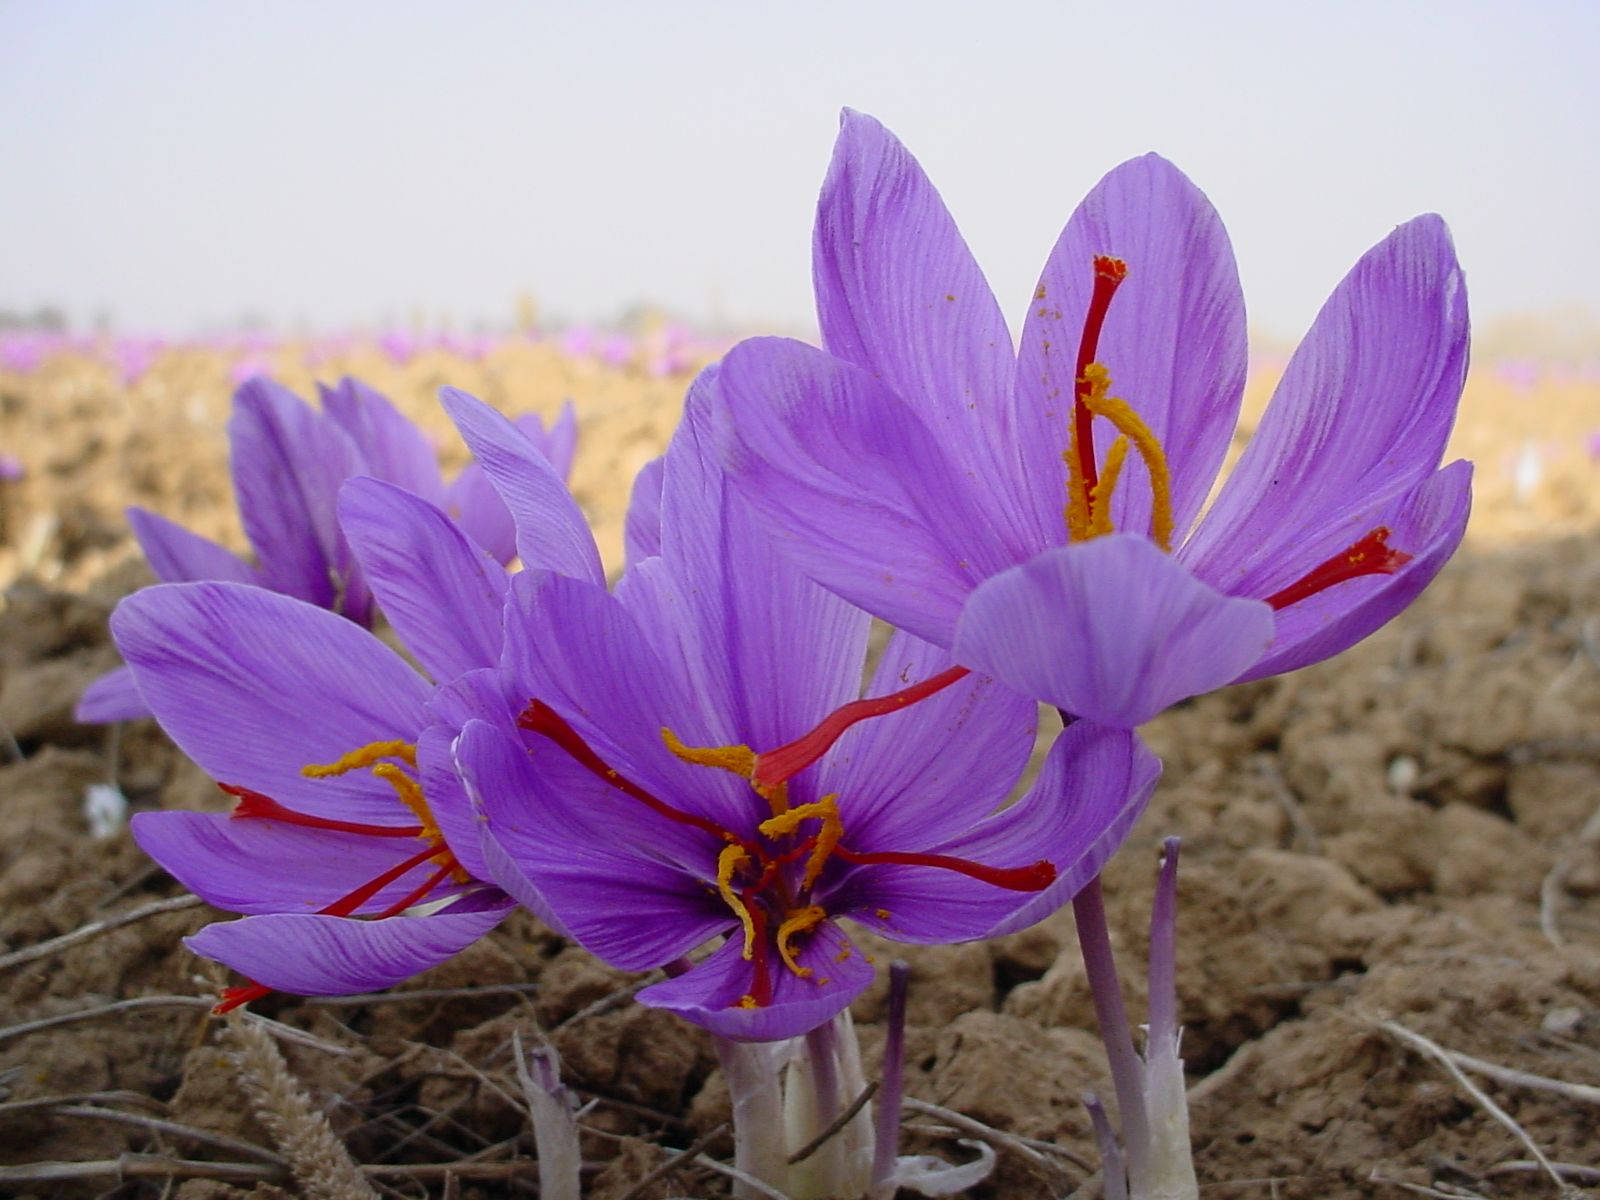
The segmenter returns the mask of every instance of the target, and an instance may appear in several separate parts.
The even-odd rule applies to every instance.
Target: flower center
[[[798,978],[811,978],[820,986],[830,982],[799,961],[806,939],[831,916],[815,892],[830,863],[911,865],[948,869],[1012,891],[1041,891],[1055,881],[1055,867],[1043,860],[1018,868],[996,868],[951,856],[897,851],[855,851],[843,844],[845,832],[835,796],[790,807],[786,784],[750,785],[772,814],[757,825],[755,838],[742,836],[697,813],[689,812],[653,795],[609,766],[560,715],[540,700],[532,700],[519,718],[520,727],[548,738],[579,763],[617,791],[672,822],[705,832],[722,843],[715,861],[715,890],[739,924],[743,959],[751,963],[751,987],[738,1001],[740,1008],[766,1007],[774,997],[774,962]],[[668,729],[660,731],[668,750],[685,762],[735,774],[749,783],[756,756],[747,746],[687,747]]]

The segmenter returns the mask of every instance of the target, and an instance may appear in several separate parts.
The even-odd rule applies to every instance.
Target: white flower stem
[[[1149,1117],[1148,1174],[1135,1200],[1197,1200],[1198,1190],[1190,1142],[1185,1083],[1179,1050],[1180,1032],[1177,1019],[1176,952],[1177,882],[1180,840],[1174,836],[1163,843],[1163,858],[1152,908],[1148,973],[1148,1023],[1144,1060],[1145,1093]]]

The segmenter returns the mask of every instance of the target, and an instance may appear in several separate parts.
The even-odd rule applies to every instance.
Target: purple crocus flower
[[[794,562],[832,590],[1022,692],[1103,724],[1131,728],[1187,695],[1304,666],[1340,651],[1395,616],[1432,578],[1460,542],[1469,509],[1470,465],[1439,466],[1465,376],[1468,332],[1465,287],[1443,221],[1426,215],[1401,226],[1361,259],[1329,299],[1290,364],[1243,458],[1201,516],[1234,429],[1246,370],[1245,316],[1232,250],[1211,204],[1174,166],[1151,154],[1106,175],[1072,216],[1046,264],[1023,330],[1020,351],[941,199],[908,151],[873,119],[847,111],[816,215],[813,268],[825,352],[784,338],[746,341],[728,355],[721,375],[731,476]],[[764,764],[758,779],[771,784],[816,755],[829,741],[824,736]]]
[[[871,965],[838,925],[841,917],[907,943],[970,940],[1033,922],[1067,901],[1120,844],[1152,790],[1159,766],[1130,733],[1078,724],[1059,738],[1034,786],[1012,807],[1000,808],[1028,760],[1036,723],[1033,703],[974,673],[909,711],[851,730],[815,768],[760,793],[746,779],[753,747],[778,744],[859,693],[869,618],[785,565],[728,490],[708,451],[714,370],[699,377],[659,474],[659,528],[652,528],[653,484],[635,489],[645,508],[630,525],[630,566],[613,595],[597,580],[526,570],[511,583],[501,671],[469,674],[439,696],[457,715],[456,763],[481,812],[484,862],[496,883],[603,959],[630,971],[672,964],[711,939],[727,936],[720,948],[675,977],[641,991],[640,1001],[674,1011],[726,1038],[767,1041],[811,1030],[841,1011],[872,977]],[[941,670],[947,653],[902,633],[891,641],[867,690],[878,695]]]
[[[237,389],[229,425],[231,467],[242,524],[257,558],[254,566],[217,544],[140,507],[128,509],[129,523],[154,574],[165,583],[213,579],[255,584],[333,611],[367,627],[375,617],[371,591],[336,519],[336,497],[343,481],[359,474],[386,480],[448,511],[463,530],[503,564],[516,555],[511,518],[475,463],[447,487],[429,439],[379,392],[348,376],[335,387],[318,385],[323,408],[320,412],[277,383],[259,376]],[[75,716],[84,723],[105,723],[151,715],[127,668],[118,668],[92,683],[80,700]],[[570,400],[547,433],[535,414],[518,419],[517,427],[565,476],[571,465],[577,427]]]

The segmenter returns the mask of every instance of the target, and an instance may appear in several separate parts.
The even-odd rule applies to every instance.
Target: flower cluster
[[[1221,685],[1292,669],[1334,654],[1390,619],[1425,587],[1462,538],[1471,470],[1440,463],[1467,364],[1466,294],[1443,223],[1427,216],[1403,225],[1362,258],[1317,317],[1242,457],[1208,505],[1238,416],[1245,372],[1244,308],[1227,235],[1203,194],[1153,154],[1112,170],[1066,224],[1033,295],[1019,348],[939,196],[905,148],[872,119],[847,112],[817,213],[814,269],[823,349],[777,338],[746,341],[695,380],[671,446],[633,484],[625,569],[609,583],[582,513],[564,486],[573,425],[520,430],[474,398],[446,388],[442,400],[476,462],[447,489],[425,441],[380,397],[351,380],[324,391],[322,414],[263,379],[241,387],[231,430],[235,479],[254,566],[146,512],[130,515],[161,584],[123,601],[112,622],[129,674],[96,687],[83,707],[100,720],[144,705],[237,802],[230,814],[148,813],[134,818],[139,843],[198,895],[244,919],[208,927],[190,944],[251,978],[228,1005],[277,989],[324,994],[382,987],[442,960],[520,904],[615,967],[666,970],[638,999],[682,1014],[730,1045],[822,1036],[873,976],[844,922],[905,943],[950,943],[1015,931],[1072,902],[1124,1116],[1126,1188],[1168,1195],[1182,1094],[1170,953],[1177,847],[1169,846],[1153,940],[1151,1046],[1140,1064],[1122,1011],[1096,880],[1151,796],[1160,766],[1134,729],[1168,705]],[[1040,702],[1059,708],[1065,726],[1025,790]],[[379,609],[420,672],[369,630]],[[874,663],[867,654],[872,617],[896,627]]]

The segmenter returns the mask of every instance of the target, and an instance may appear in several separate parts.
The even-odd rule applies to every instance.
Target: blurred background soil
[[[1466,547],[1414,609],[1337,661],[1182,705],[1146,729],[1167,770],[1150,810],[1105,878],[1129,999],[1140,1012],[1149,905],[1160,838],[1182,835],[1179,990],[1198,1167],[1205,1197],[1545,1196],[1557,1191],[1514,1132],[1395,1025],[1483,1061],[1589,1088],[1556,1090],[1469,1067],[1467,1076],[1587,1193],[1600,1189],[1600,461],[1600,378],[1574,370],[1491,363],[1474,369],[1451,454],[1476,460],[1475,508]],[[88,352],[53,356],[25,371],[0,369],[0,450],[21,461],[21,478],[0,483],[0,717],[13,743],[0,760],[0,1164],[64,1164],[55,1180],[18,1181],[0,1165],[0,1193],[32,1196],[273,1197],[295,1193],[230,1064],[227,1028],[205,1011],[222,977],[178,942],[215,915],[202,907],[174,908],[22,963],[6,955],[182,892],[117,829],[93,837],[84,804],[90,784],[116,783],[136,808],[221,807],[222,796],[145,721],[111,731],[75,725],[70,708],[86,683],[116,662],[105,621],[117,598],[149,581],[121,512],[138,503],[242,550],[226,466],[225,424],[236,361],[220,350],[167,349],[132,379]],[[337,1004],[274,996],[256,1004],[296,1078],[385,1196],[538,1194],[526,1116],[515,1101],[512,1031],[545,1030],[582,1100],[589,1195],[615,1198],[727,1117],[727,1098],[706,1040],[676,1019],[626,1002],[631,982],[520,915],[452,962],[384,998]],[[1069,915],[990,945],[897,950],[912,961],[909,1094],[1095,1161],[1081,1092],[1109,1093]],[[466,459],[432,398],[448,382],[513,413],[576,403],[581,433],[572,483],[614,568],[632,473],[664,447],[689,378],[568,353],[551,344],[517,339],[476,357],[354,348],[311,369],[291,343],[258,364],[304,395],[348,371],[376,385],[436,436],[448,466]],[[1065,1197],[1088,1173],[1067,1159],[1005,1151],[980,1197]],[[725,1180],[685,1167],[648,1186],[642,1196],[726,1195]],[[856,1005],[870,1076],[881,1046],[882,981]],[[913,1116],[908,1144],[965,1159],[933,1117]],[[1238,446],[1258,415],[1275,370],[1254,376]]]

